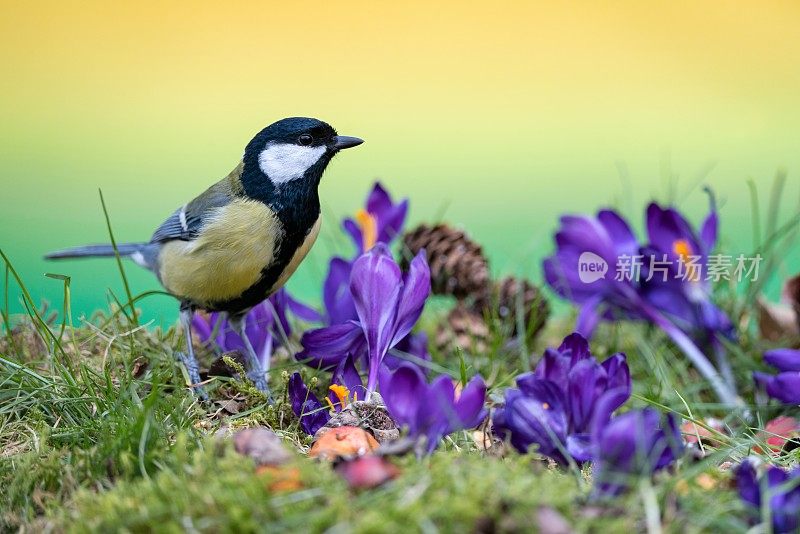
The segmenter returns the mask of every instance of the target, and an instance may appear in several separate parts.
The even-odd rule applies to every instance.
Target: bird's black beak
[[[356,137],[338,135],[333,137],[334,144],[333,145],[336,150],[340,150],[349,148],[357,146],[365,142],[361,139]]]

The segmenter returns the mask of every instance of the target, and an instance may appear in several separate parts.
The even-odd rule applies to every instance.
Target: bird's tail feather
[[[88,257],[111,257],[115,256],[114,247],[109,244],[99,244],[95,245],[88,245],[55,251],[46,255],[45,259],[53,260],[62,259]],[[146,244],[142,243],[126,243],[117,245],[120,256],[130,256],[142,251]]]

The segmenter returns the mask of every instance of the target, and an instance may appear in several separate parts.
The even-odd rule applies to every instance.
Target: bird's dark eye
[[[298,137],[297,143],[302,146],[310,146],[313,141],[313,139],[311,135],[307,134],[303,134]]]

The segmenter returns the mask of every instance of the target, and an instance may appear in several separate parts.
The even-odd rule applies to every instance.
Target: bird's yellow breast
[[[303,242],[293,254],[289,262],[281,273],[277,280],[270,290],[270,295],[283,286],[296,270],[308,253],[315,242],[319,234],[321,226],[321,216],[310,229]]]
[[[259,280],[262,270],[273,261],[275,251],[283,234],[281,223],[274,212],[263,203],[252,200],[238,199],[225,206],[216,209],[203,226],[197,238],[192,241],[171,241],[163,244],[159,258],[159,276],[163,285],[170,293],[198,304],[217,302],[235,298]]]

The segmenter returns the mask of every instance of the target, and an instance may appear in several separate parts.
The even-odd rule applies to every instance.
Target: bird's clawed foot
[[[201,381],[199,370],[199,365],[195,357],[190,354],[188,355],[182,352],[180,352],[176,355],[186,368],[190,383],[190,387],[195,394],[202,400],[208,400],[208,396],[204,388],[200,385]]]

